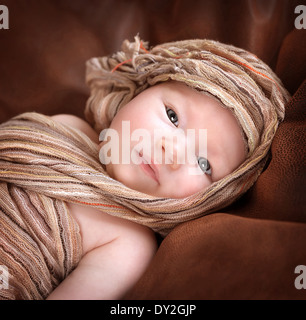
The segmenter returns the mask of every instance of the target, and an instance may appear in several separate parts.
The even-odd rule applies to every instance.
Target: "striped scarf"
[[[87,82],[91,90],[91,94],[88,100],[85,112],[87,119],[95,128],[97,132],[108,127],[118,111],[134,97],[150,86],[171,80],[181,82],[191,87],[209,94],[217,99],[227,108],[232,111],[239,123],[247,143],[248,153],[246,160],[233,172],[222,179],[214,183],[207,189],[183,199],[162,199],[150,197],[125,188],[121,190],[126,198],[133,194],[135,198],[141,197],[146,203],[145,207],[139,207],[136,203],[134,209],[137,214],[137,221],[147,225],[163,235],[167,234],[172,228],[181,223],[221,209],[235,201],[252,186],[262,171],[267,159],[272,140],[280,122],[284,117],[285,104],[290,98],[289,94],[284,88],[280,80],[269,67],[254,55],[242,49],[210,40],[189,40],[167,43],[150,48],[136,36],[134,42],[124,41],[122,45],[122,50],[110,56],[90,59],[87,63]]]
[[[195,40],[175,42],[161,45],[148,50],[137,36],[133,42],[124,41],[121,51],[109,57],[94,58],[87,62],[87,79],[91,92],[86,108],[86,116],[98,132],[107,127],[118,110],[139,93],[152,85],[170,80],[180,81],[196,89],[213,95],[232,111],[238,120],[245,135],[248,147],[248,158],[235,171],[202,191],[183,199],[156,198],[130,189],[109,177],[99,161],[98,146],[80,131],[56,122],[49,117],[34,113],[23,114],[1,125],[0,132],[0,265],[8,266],[10,277],[9,289],[0,289],[0,299],[37,299],[46,297],[76,266],[80,259],[82,250],[78,225],[70,215],[65,203],[71,202],[94,207],[113,215],[148,226],[163,236],[167,235],[176,225],[216,211],[230,204],[251,187],[263,169],[271,143],[279,122],[284,118],[284,105],[289,96],[280,81],[270,69],[255,56],[241,49],[207,40]]]

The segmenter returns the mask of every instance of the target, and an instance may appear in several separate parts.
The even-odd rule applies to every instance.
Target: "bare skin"
[[[120,299],[133,286],[143,273],[150,262],[156,251],[157,247],[155,236],[153,232],[148,228],[129,221],[111,216],[96,209],[70,203],[66,203],[69,209],[71,214],[79,224],[82,239],[83,253],[82,258],[76,269],[51,293],[48,299],[91,299]],[[93,141],[98,142],[98,136],[92,128],[83,120],[74,116],[68,115],[57,115],[52,118],[60,122],[77,128],[89,136]]]
[[[111,128],[119,132],[123,121],[130,121],[133,130],[143,128],[153,134],[155,128],[162,128],[170,137],[172,132],[179,128],[184,131],[191,129],[208,129],[208,156],[211,167],[207,168],[207,161],[203,169],[200,165],[200,161],[182,165],[175,160],[169,164],[154,164],[154,171],[149,164],[110,164],[105,167],[111,177],[121,182],[130,188],[155,196],[160,196],[174,198],[182,198],[206,188],[214,182],[229,174],[245,160],[245,146],[238,123],[230,111],[222,107],[219,102],[180,83],[171,82],[152,87],[139,94],[118,112],[112,121]],[[157,246],[154,234],[150,229],[135,223],[111,216],[104,212],[74,204],[68,203],[71,214],[79,224],[81,232],[83,247],[83,256],[77,268],[50,294],[49,299],[120,299],[137,281],[143,273],[156,252]],[[91,138],[94,142],[98,143],[98,135],[84,120],[70,115],[57,115],[52,119],[81,130]],[[187,174],[190,166],[194,167],[202,174],[194,175]],[[174,151],[181,147],[185,147],[183,142],[175,146]],[[201,154],[193,154],[196,159],[204,159]],[[159,144],[164,151],[163,141]],[[151,174],[146,174],[149,169]],[[142,153],[141,157],[147,156]]]

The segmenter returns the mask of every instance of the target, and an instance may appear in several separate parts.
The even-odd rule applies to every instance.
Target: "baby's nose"
[[[172,170],[176,170],[180,168],[180,167],[184,162],[184,148],[185,148],[183,139],[174,139],[163,137],[160,142],[160,146],[162,154],[162,163],[168,165]]]
[[[170,157],[168,157],[168,163],[167,163],[172,170],[176,170],[179,169],[182,163],[182,161],[180,161],[179,150],[180,147],[178,143],[173,143],[172,147],[169,152]]]

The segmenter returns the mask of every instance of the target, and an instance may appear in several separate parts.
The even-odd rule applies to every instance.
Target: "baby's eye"
[[[178,125],[178,117],[176,113],[171,109],[167,107],[166,108],[166,112],[169,119],[177,128]]]
[[[198,164],[202,171],[206,174],[211,175],[211,167],[209,161],[207,159],[203,157],[199,157],[198,160]]]

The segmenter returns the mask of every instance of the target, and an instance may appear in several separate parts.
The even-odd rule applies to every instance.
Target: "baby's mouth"
[[[149,176],[152,178],[159,184],[159,173],[157,168],[153,162],[151,161],[145,160],[147,159],[143,156],[143,152],[141,150],[138,154],[141,159],[142,162],[140,164],[141,169]]]

